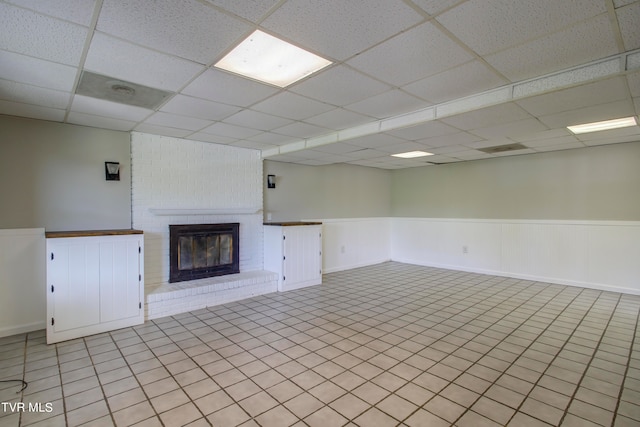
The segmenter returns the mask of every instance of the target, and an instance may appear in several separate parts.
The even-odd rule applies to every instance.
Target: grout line
[[[631,366],[640,323],[639,299],[621,294],[530,281],[390,262],[373,266],[326,274],[324,285],[277,294],[269,294],[149,321],[145,324],[80,339],[72,345],[83,349],[66,349],[56,344],[53,357],[37,353],[51,348],[41,343],[44,337],[25,334],[22,373],[26,378],[28,354],[36,358],[35,363],[55,357],[65,423],[69,422],[63,383],[62,365],[87,358],[91,366],[68,365],[65,374],[91,367],[112,422],[117,420],[108,399],[139,388],[146,400],[118,409],[123,410],[145,402],[151,407],[153,416],[136,422],[155,420],[164,425],[145,388],[169,377],[178,387],[154,398],[179,390],[188,398],[185,402],[162,413],[188,405],[195,406],[200,423],[212,424],[195,401],[222,390],[232,403],[216,409],[209,416],[233,406],[259,426],[258,417],[277,408],[288,411],[298,425],[309,425],[309,417],[322,415],[322,411],[333,410],[351,422],[368,413],[389,416],[400,425],[421,411],[440,417],[425,407],[437,397],[464,408],[453,422],[459,422],[469,412],[485,417],[470,408],[483,397],[513,410],[508,422],[513,421],[531,395],[546,376],[575,387],[563,410],[551,403],[541,402],[563,412],[560,422],[564,420],[591,366],[598,360],[604,373],[610,371],[622,376],[612,422],[616,419]],[[525,393],[515,392],[524,397],[516,408],[488,396],[487,392],[507,375],[532,387]],[[125,390],[107,398],[100,376],[126,367],[130,375],[114,381],[135,381],[137,388]],[[579,380],[565,380],[547,373],[554,364],[559,359],[570,362],[573,352],[584,368],[583,372],[568,370],[580,376]],[[299,416],[284,405],[305,393],[320,401],[317,410]],[[414,409],[398,419],[377,405],[392,396],[410,403]],[[367,403],[362,412],[348,416],[333,408],[332,404],[347,395]],[[433,395],[422,404],[416,404],[396,393],[410,383]],[[259,413],[239,403],[263,392],[278,403]],[[243,367],[266,358],[259,355],[263,349],[287,361],[267,364],[258,374],[245,374]],[[280,402],[268,389],[289,381],[302,391]],[[371,404],[354,393],[365,384],[384,390],[384,397]],[[219,388],[195,399],[185,390],[204,379],[212,381]],[[444,386],[435,393],[413,381],[425,373],[442,379]],[[345,372],[363,381],[349,390],[333,381]],[[168,375],[143,386],[138,376],[159,368]],[[244,378],[224,387],[214,377],[235,370]],[[247,395],[231,394],[226,390],[248,380],[256,388]],[[324,385],[340,392],[337,397],[317,398],[311,390]],[[271,384],[256,381],[256,377],[266,372],[279,374],[283,379]],[[176,378],[197,368],[204,378],[188,383]],[[302,374],[313,374],[314,386],[300,385],[293,379]],[[302,371],[290,374],[278,369],[291,362],[300,364]],[[228,363],[224,370],[211,374],[204,368],[219,361]],[[462,400],[447,393],[454,385],[472,398]],[[134,365],[147,362],[159,365],[153,368],[134,373]],[[423,357],[427,363],[419,368],[406,360],[415,356]],[[462,376],[483,386],[455,383]],[[299,361],[308,355],[319,357],[320,363]],[[469,372],[475,367],[485,368],[490,376]],[[410,375],[393,369],[405,366],[415,369]],[[625,310],[630,304],[635,311],[635,324]],[[526,367],[526,357],[541,365],[536,368]],[[389,385],[375,381],[383,375],[393,381]],[[374,373],[358,371],[358,366],[375,368]],[[524,375],[507,371],[515,366],[522,368]],[[356,364],[337,359],[347,354]],[[440,372],[440,368],[451,369],[455,376]],[[595,408],[610,412],[607,408],[585,402]],[[500,364],[500,369],[487,363],[493,360]],[[597,341],[585,334],[593,330]],[[167,367],[182,362],[190,366]],[[617,365],[624,368],[624,374],[618,374]],[[200,357],[210,353],[216,360]],[[91,349],[106,346],[94,354]],[[539,355],[526,353],[534,348]],[[76,407],[80,409],[99,401]],[[528,370],[536,379],[531,381]],[[607,354],[597,356],[599,350]]]
[[[635,326],[633,330],[633,336],[630,343],[627,359],[626,369],[623,377],[623,381],[620,387],[619,393],[617,397],[616,407],[613,413],[613,418],[610,425],[615,425],[622,396],[624,392],[625,388],[625,384],[627,381],[629,369],[633,353],[634,343],[638,337],[638,328],[640,325],[640,311],[636,310],[636,315]]]
[[[493,326],[497,324],[515,312],[522,307],[528,302],[537,297],[546,290],[551,288],[550,285],[539,290],[536,294],[532,295],[527,299],[523,301],[517,306],[513,308],[510,312],[506,313],[501,317],[497,319],[489,326],[485,328],[485,331],[490,329],[492,325]],[[467,407],[458,417],[455,422],[459,421],[469,410],[470,412],[470,407],[482,397],[483,397],[487,390],[499,380],[505,373],[515,362],[519,358],[515,358],[514,361],[510,362],[507,368],[504,369],[501,375],[496,378],[486,390],[482,393],[478,393],[473,390],[471,390],[479,395],[474,402]],[[506,335],[488,351],[482,357],[488,356],[491,351],[498,348],[499,345],[512,335],[513,331]],[[457,376],[453,380],[449,380],[445,378],[444,380],[449,381],[449,385],[455,383],[455,380],[459,378],[467,372],[468,368],[464,371],[463,371]],[[528,320],[541,310],[544,306],[529,315]],[[436,396],[440,396],[442,390],[446,389],[449,386],[445,386],[444,388],[436,393],[434,397]],[[434,398],[433,398],[426,402],[420,407],[422,408]],[[560,293],[567,288],[562,288],[562,289],[557,292]],[[534,344],[532,342],[527,348]],[[478,362],[474,362],[473,366]],[[500,304],[495,305],[500,307]],[[460,387],[467,388],[459,385]],[[494,357],[493,355],[488,357]],[[409,418],[405,418],[405,422],[406,420]],[[468,374],[475,376],[473,374]],[[443,395],[442,397],[446,399]],[[487,381],[481,378],[480,379]],[[487,312],[483,313],[484,314]],[[507,350],[502,350],[505,351]],[[434,375],[436,374],[431,374]],[[456,403],[458,402],[453,402]]]
[[[583,381],[591,364],[592,364],[597,352],[600,345],[613,316],[615,313],[619,304],[621,298],[621,294],[617,294],[617,300],[615,306],[611,311],[605,327],[602,329],[602,334],[598,340],[596,346],[594,347],[593,352],[589,361],[586,365],[586,367],[579,380],[575,386],[576,386],[574,391],[560,420],[560,423],[562,423],[566,417],[569,412],[569,408],[572,402],[576,399],[576,395],[579,391],[580,385]],[[585,319],[602,296],[607,294],[605,292],[601,292],[598,297],[594,302],[593,306],[585,316]],[[574,330],[571,335],[572,337],[579,326],[578,324]]]
[[[545,374],[549,369],[553,363],[559,356],[559,355],[569,342],[572,337],[577,329],[587,317],[594,306],[597,302],[602,293],[600,293],[597,299],[595,297],[588,310],[584,310],[581,320],[577,323],[573,330],[565,340],[564,344],[562,345],[553,357],[547,364],[547,366],[533,385],[531,389],[526,395],[522,402],[518,406],[509,421],[513,420],[516,414],[519,413],[521,408],[529,397],[531,393],[535,388],[538,384],[541,378],[543,378]],[[570,304],[558,314],[554,320],[554,321],[558,319],[570,305]],[[572,302],[578,299],[585,291],[582,291],[573,298]],[[563,412],[566,414],[568,407],[570,403],[568,403],[566,408]],[[532,417],[541,421],[547,423],[543,420],[534,416]],[[578,384],[576,384],[576,389],[574,390],[574,394],[576,393],[578,388]],[[545,329],[546,332],[553,323],[553,322]],[[546,405],[549,405],[545,402],[540,402]],[[564,415],[560,421],[560,424],[564,417]],[[501,376],[505,374],[503,373]],[[528,414],[526,415],[532,416]],[[586,374],[586,368],[585,371]]]

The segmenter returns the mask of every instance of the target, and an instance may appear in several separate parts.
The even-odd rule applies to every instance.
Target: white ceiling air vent
[[[76,92],[77,94],[105,100],[154,110],[162,104],[173,92],[165,91],[97,74],[87,71],[83,71]]]
[[[517,143],[512,143],[514,144],[509,144],[497,146],[482,148],[478,148],[478,150],[488,154],[495,154],[500,153],[520,150],[527,149],[527,147],[521,144]]]

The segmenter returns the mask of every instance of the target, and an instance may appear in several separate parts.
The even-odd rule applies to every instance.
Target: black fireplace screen
[[[170,282],[175,282],[229,274],[239,273],[239,223],[234,223],[222,224],[170,225]]]

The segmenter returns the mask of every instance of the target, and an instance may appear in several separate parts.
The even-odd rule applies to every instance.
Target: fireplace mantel
[[[149,211],[155,215],[160,216],[198,215],[246,215],[259,214],[262,212],[262,208],[257,208],[229,208],[225,209],[205,208],[149,208]]]

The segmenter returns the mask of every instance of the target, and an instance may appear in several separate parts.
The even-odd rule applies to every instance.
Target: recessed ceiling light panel
[[[433,153],[430,153],[422,151],[412,151],[410,152],[400,153],[391,155],[394,157],[405,158],[414,158],[433,155]]]
[[[275,85],[279,87],[285,87],[331,64],[331,62],[305,50],[258,30],[257,30],[247,38],[218,62],[215,67],[263,82]]]
[[[590,123],[577,125],[573,126],[567,126],[568,129],[575,134],[587,133],[592,132],[608,130],[632,126],[638,125],[635,117],[629,117],[617,119]]]

